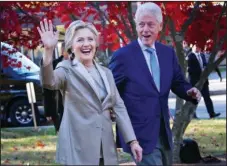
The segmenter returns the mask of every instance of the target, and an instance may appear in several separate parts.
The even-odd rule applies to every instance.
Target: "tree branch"
[[[40,19],[32,15],[31,15],[22,9],[19,5],[19,3],[16,3],[15,5],[16,9],[17,9],[22,13],[29,17],[33,20],[35,21],[35,23],[39,24],[40,20]]]
[[[205,69],[200,78],[200,79],[196,85],[197,88],[198,86],[198,89],[201,89],[206,80],[203,78],[207,78],[212,71],[225,59],[227,55],[227,51],[225,51],[225,53],[219,58],[214,62],[209,64],[208,65]],[[227,32],[220,41],[218,45],[220,45],[216,48],[219,50],[220,50],[222,45],[223,45],[224,41],[227,41]],[[214,54],[214,52],[212,52],[213,56],[212,54],[211,56],[215,57],[217,52]]]
[[[16,6],[16,10],[17,8],[20,12],[24,14],[30,18],[32,18],[30,19],[34,21],[36,22],[34,23],[39,25],[40,21],[40,18],[36,17],[33,15],[31,15],[20,7],[18,3],[16,3],[15,8]],[[61,33],[59,34],[64,36],[66,34],[62,32],[59,32]]]
[[[182,26],[181,31],[183,37],[186,31],[189,26],[190,24],[191,26],[191,24],[195,18],[196,17],[196,13],[199,8],[199,6],[201,2],[196,1],[194,5],[194,8],[193,8],[189,18],[186,20]]]
[[[104,21],[106,19],[110,24],[111,22],[109,18],[108,18],[105,12],[100,9],[99,4],[96,4],[99,2],[94,3],[96,2],[91,3],[92,6],[97,10],[98,10],[99,13],[101,13],[100,16],[103,17]],[[124,39],[120,34],[118,30],[117,29],[116,27],[115,29],[114,29],[119,38],[123,41],[124,44],[128,44],[127,43]]]
[[[164,39],[165,35],[166,27],[167,29],[167,24],[169,24],[168,21],[169,23],[169,18],[167,17],[165,17],[165,19],[163,23],[163,28],[160,34],[160,37],[159,42],[160,42]]]
[[[126,35],[129,39],[133,39],[133,36],[131,32],[130,33],[130,28],[126,22],[126,21],[122,15],[120,15],[121,19],[123,23],[126,28],[124,31]]]
[[[128,9],[127,7],[128,11],[128,19],[132,28],[133,35],[132,33],[133,39],[135,39],[137,38],[136,26],[133,16],[132,9],[132,5],[131,7],[132,3],[133,2],[128,1]]]

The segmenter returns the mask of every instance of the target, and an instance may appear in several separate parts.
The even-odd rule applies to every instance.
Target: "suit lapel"
[[[198,66],[200,67],[198,68],[201,68],[200,63],[196,55],[193,53],[193,54]]]
[[[160,93],[162,92],[164,84],[163,79],[164,75],[165,77],[164,70],[166,67],[164,63],[165,59],[164,60],[165,56],[164,58],[165,52],[164,53],[163,49],[160,48],[157,42],[155,42],[155,44],[156,52],[159,64],[160,74]]]
[[[105,71],[104,72],[100,65],[95,62],[96,67],[97,69],[100,74],[105,86],[107,93],[107,95],[103,101],[103,105],[105,103],[110,95],[110,86],[108,81],[107,78]]]
[[[96,88],[94,80],[92,78],[86,69],[78,60],[79,59],[74,58],[73,62],[72,60],[72,65],[77,72],[80,77],[89,84],[92,89],[96,95],[99,100],[98,93],[98,89]],[[100,99],[99,101],[101,102]]]
[[[135,59],[137,64],[142,64],[140,65],[139,65],[142,71],[142,73],[144,73],[146,77],[146,79],[147,77],[149,81],[156,90],[157,91],[159,92],[156,86],[153,78],[150,72],[145,59],[144,55],[140,46],[139,45],[138,41],[136,39],[135,43],[132,43],[136,46],[133,47],[134,49],[132,54],[135,55]]]

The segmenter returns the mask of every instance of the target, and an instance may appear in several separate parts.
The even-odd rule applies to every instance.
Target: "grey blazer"
[[[116,115],[116,123],[123,135],[126,143],[136,139],[127,111],[115,85],[114,79],[111,71],[107,68],[103,67],[96,63],[95,64],[104,82],[108,94],[102,103],[97,96],[97,90],[94,82],[84,66],[76,59],[72,60],[74,61],[66,60],[60,63],[54,71],[51,63],[45,66],[41,66],[41,81],[44,87],[50,89],[60,89],[63,95],[64,105],[64,112],[58,136],[56,155],[56,162],[65,165],[99,165],[100,153],[100,148],[102,143],[103,156],[105,165],[117,165],[118,161],[116,147],[114,139],[114,135],[112,129],[112,123],[109,110],[112,109]]]

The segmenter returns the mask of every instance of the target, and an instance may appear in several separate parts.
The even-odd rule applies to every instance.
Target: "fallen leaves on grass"
[[[10,159],[7,159],[2,163],[6,164],[10,164]]]
[[[208,135],[204,133],[203,133],[200,135],[206,137]]]
[[[39,139],[36,143],[37,148],[38,147],[43,148],[45,147],[45,144],[40,140]]]
[[[13,151],[18,151],[20,149],[14,146],[13,149]]]

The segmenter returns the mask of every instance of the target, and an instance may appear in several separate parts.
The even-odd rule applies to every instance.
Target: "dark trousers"
[[[169,146],[165,129],[164,119],[162,118],[161,117],[160,131],[159,138],[156,146],[152,153],[148,154],[143,154],[142,161],[138,163],[135,163],[139,166],[143,166],[157,165],[162,166],[160,165],[168,166],[172,165],[172,151],[170,147]]]
[[[56,95],[56,101],[59,101],[55,104],[57,104],[57,119],[56,124],[54,121],[54,124],[56,131],[59,131],[60,125],[62,120],[64,108],[63,105],[63,101],[62,96],[59,90],[58,92],[57,90]]]
[[[214,113],[214,108],[213,103],[210,97],[209,88],[209,87],[208,83],[205,83],[201,91],[202,97],[203,95],[204,100],[207,110],[207,111],[211,117]]]
[[[53,125],[54,125],[56,133],[57,131],[58,133],[60,126],[60,122],[61,124],[60,117],[58,116],[52,116]]]
[[[100,157],[99,166],[104,166],[104,160],[105,159],[101,158]]]
[[[220,71],[218,67],[216,67],[215,70],[217,73],[221,81],[222,81],[222,76]]]
[[[64,107],[63,106],[62,96],[60,92],[60,91],[46,89],[42,89],[44,90],[44,106],[45,116],[47,117],[51,117],[55,128],[55,131],[58,132],[60,127],[61,122],[63,114]]]

